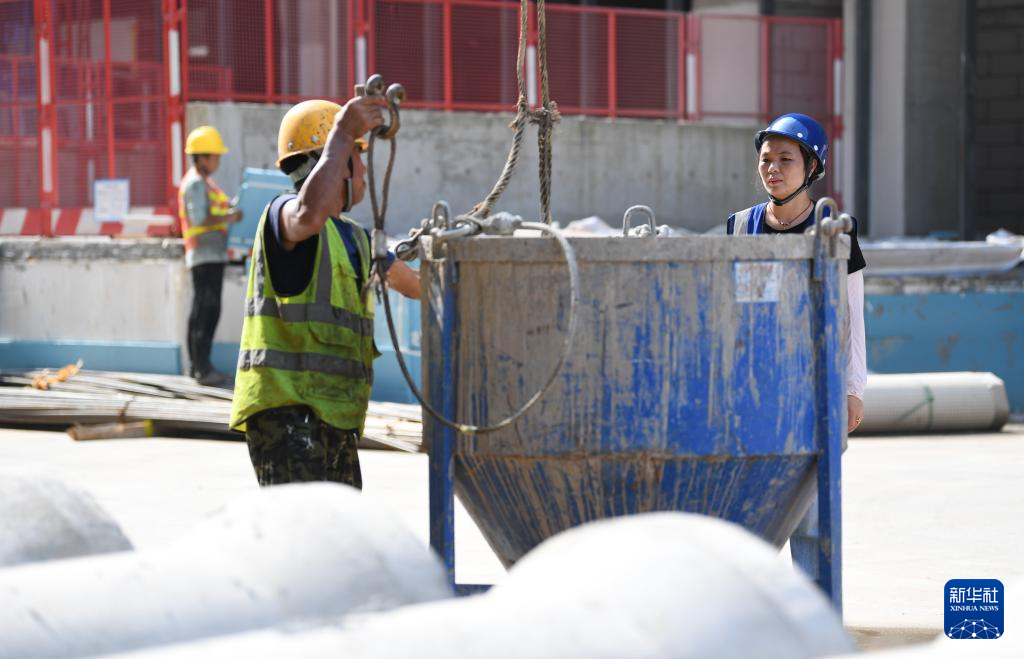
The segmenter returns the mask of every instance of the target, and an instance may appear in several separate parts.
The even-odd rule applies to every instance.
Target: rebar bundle
[[[0,371],[0,425],[30,425],[67,427],[117,423],[152,422],[156,435],[175,435],[182,434],[242,439],[243,435],[228,428],[232,395],[230,390],[199,385],[192,379],[182,376],[135,373],[89,371],[68,367],[60,370]],[[419,406],[370,402],[361,448],[388,448],[417,453],[421,447],[421,418]]]

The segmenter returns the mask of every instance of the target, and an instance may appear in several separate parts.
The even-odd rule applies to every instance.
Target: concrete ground
[[[844,458],[844,622],[864,649],[875,649],[925,640],[941,633],[944,582],[954,578],[996,578],[1005,583],[1024,577],[1024,425],[1015,424],[998,433],[893,437],[852,438]],[[243,442],[185,439],[136,439],[75,442],[62,432],[0,429],[0,466],[34,469],[85,487],[118,522],[138,548],[157,547],[174,538],[238,494],[257,487]],[[362,451],[361,456],[366,495],[377,498],[396,512],[426,544],[428,537],[427,456],[381,451]],[[456,528],[457,581],[468,583],[496,583],[505,572],[464,510],[457,505]]]

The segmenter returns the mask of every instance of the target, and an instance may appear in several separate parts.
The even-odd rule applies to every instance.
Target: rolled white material
[[[507,581],[483,595],[403,608],[386,613],[347,618],[340,626],[301,630],[271,630],[140,653],[138,657],[314,657],[522,658],[740,658],[795,659],[849,653],[854,647],[827,601],[812,583],[781,561],[777,550],[735,525],[695,514],[656,513],[599,521],[569,530],[541,544],[512,569]]]
[[[50,560],[130,550],[132,545],[119,526],[88,492],[42,474],[23,471],[0,471],[0,567]]]
[[[905,239],[886,241],[862,241],[861,246],[870,267],[870,276],[901,276],[914,275],[933,276],[980,275],[1010,271],[1024,258],[1024,240],[1011,234],[1001,235],[997,232],[989,235],[986,241],[949,241],[933,239]]]
[[[373,611],[451,596],[440,561],[391,515],[346,486],[318,483],[261,488],[235,501],[178,542],[162,550],[77,559],[0,570],[0,656],[25,658],[79,656],[105,653],[265,627],[304,616],[341,616],[352,611]]]
[[[946,373],[890,374],[871,374],[868,379],[864,400],[864,420],[857,432],[894,432],[904,433],[950,431],[975,431],[998,430],[1008,421],[1009,405],[1003,381],[992,373],[980,372],[951,372]]]

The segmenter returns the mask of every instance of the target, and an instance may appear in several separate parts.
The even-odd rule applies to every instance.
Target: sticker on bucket
[[[736,301],[741,303],[756,302],[778,302],[782,269],[782,263],[775,261],[756,261],[752,262],[734,262],[734,276]]]
[[[998,639],[1003,635],[1005,593],[1001,581],[994,579],[954,579],[947,582],[944,589],[945,601],[944,616],[946,636],[952,639]]]

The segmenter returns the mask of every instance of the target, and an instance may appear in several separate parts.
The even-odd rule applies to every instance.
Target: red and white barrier
[[[96,222],[92,208],[39,209],[11,208],[0,208],[0,235],[70,236],[75,235],[132,235],[165,236],[172,235],[172,229],[176,220],[170,209],[157,207],[131,207],[128,219],[122,222]]]

